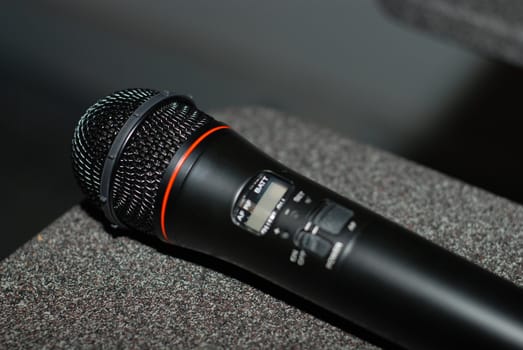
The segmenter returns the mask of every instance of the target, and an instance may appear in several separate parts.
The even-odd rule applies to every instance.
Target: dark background
[[[208,110],[234,105],[261,105],[279,109],[336,130],[345,135],[393,152],[518,202],[523,202],[521,148],[520,87],[523,80],[521,70],[452,43],[408,28],[390,19],[372,2],[333,1],[326,5],[317,1],[253,2],[240,0],[179,2],[173,1],[142,2],[137,0],[73,2],[62,0],[4,2],[0,7],[0,69],[2,114],[0,118],[3,198],[2,203],[2,235],[0,239],[0,257],[4,257],[81,199],[70,169],[70,142],[74,126],[85,109],[97,99],[115,90],[128,87],[150,87],[192,94],[199,106]]]

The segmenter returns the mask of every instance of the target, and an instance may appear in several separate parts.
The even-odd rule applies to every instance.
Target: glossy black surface
[[[415,349],[442,348],[459,345],[463,347],[508,349],[523,347],[523,291],[510,282],[495,276],[417,235],[318,185],[269,158],[231,130],[225,130],[209,137],[199,148],[199,152],[188,166],[187,177],[183,178],[167,211],[167,230],[173,243],[223,259],[271,281],[389,340],[406,347]],[[347,227],[342,235],[330,236],[334,245],[327,261],[324,254],[309,254],[301,252],[294,239],[283,239],[279,234],[253,235],[231,221],[231,210],[240,189],[262,170],[270,170],[292,181],[296,191],[303,190],[314,202],[329,199],[351,210],[358,225],[353,233]],[[334,255],[335,264],[328,265]],[[306,215],[303,222],[312,216]]]

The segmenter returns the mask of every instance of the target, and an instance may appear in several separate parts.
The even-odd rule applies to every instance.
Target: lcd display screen
[[[280,200],[285,194],[289,187],[282,182],[273,180],[268,186],[261,197],[252,210],[250,215],[248,219],[245,223],[246,226],[256,231],[260,231],[262,227],[269,217],[271,213]]]

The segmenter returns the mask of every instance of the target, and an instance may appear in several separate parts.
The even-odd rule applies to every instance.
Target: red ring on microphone
[[[169,181],[163,198],[161,209],[161,216],[160,221],[163,238],[167,241],[169,240],[166,230],[165,223],[165,219],[167,204],[172,187],[184,163],[189,156],[200,143],[206,138],[210,135],[219,130],[224,129],[231,128],[226,125],[221,125],[223,126],[218,126],[207,131],[195,140],[192,144],[186,151],[177,163]]]

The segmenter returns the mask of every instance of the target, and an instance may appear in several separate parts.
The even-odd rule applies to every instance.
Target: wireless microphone
[[[293,171],[262,152],[227,126],[199,110],[189,97],[146,89],[130,89],[113,93],[91,106],[82,117],[75,131],[72,146],[73,169],[80,187],[91,203],[102,210],[112,225],[158,236],[163,241],[217,257],[254,273],[400,346],[416,349],[467,348],[523,349],[523,291],[515,285],[481,268]]]

